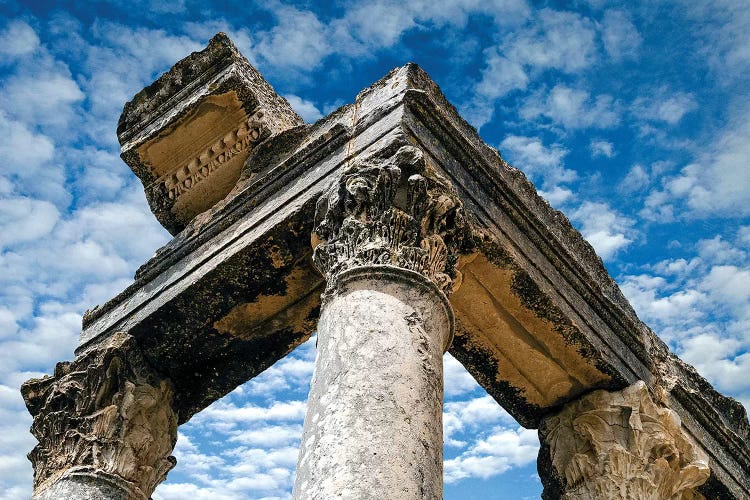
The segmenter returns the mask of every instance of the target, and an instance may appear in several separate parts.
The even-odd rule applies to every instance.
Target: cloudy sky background
[[[393,67],[413,60],[424,67],[491,146],[528,175],[552,205],[564,211],[598,251],[641,317],[684,359],[694,364],[718,389],[750,405],[750,216],[750,13],[746,0],[651,0],[640,2],[586,1],[530,3],[524,0],[363,1],[307,2],[223,2],[214,8],[201,1],[57,2],[0,0],[0,499],[29,498],[32,468],[24,455],[35,445],[18,387],[25,379],[51,372],[56,361],[73,358],[83,311],[112,297],[130,282],[134,270],[170,238],[149,212],[139,183],[119,157],[115,129],[124,102],[182,57],[203,47],[216,31],[227,31],[241,50],[309,122],[345,103]],[[310,343],[183,425],[175,453],[179,464],[154,496],[159,499],[288,498],[315,349]],[[522,429],[490,399],[452,358],[446,356],[445,455],[446,498],[538,498],[541,488],[535,472],[536,432]]]

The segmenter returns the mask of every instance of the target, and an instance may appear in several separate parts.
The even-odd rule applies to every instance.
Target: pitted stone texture
[[[694,490],[705,482],[710,474],[707,455],[695,445],[690,437],[682,428],[679,416],[672,410],[657,406],[651,398],[644,382],[639,382],[619,392],[596,391],[569,404],[557,415],[546,419],[540,429],[540,439],[545,444],[540,453],[549,453],[555,478],[541,476],[546,485],[544,498],[600,500],[617,498],[639,500],[692,500],[704,497]]]
[[[452,315],[444,295],[432,284],[416,273],[386,266],[351,269],[340,275],[335,289],[324,304],[318,326],[318,352],[305,421],[293,497],[298,500],[341,498],[346,499],[442,499],[442,426],[443,376],[442,355],[450,340],[452,325]]]
[[[58,363],[53,377],[28,380],[21,388],[27,406],[34,419],[31,431],[40,442],[29,455],[34,467],[34,498],[105,498],[113,491],[122,491],[121,498],[148,498],[176,462],[170,454],[176,442],[177,418],[172,409],[173,390],[170,382],[156,375],[146,363],[134,339],[127,334],[121,333],[109,338],[105,344],[93,347],[80,355],[72,362]],[[97,497],[95,491],[103,492]]]
[[[117,130],[123,159],[143,183],[150,206],[159,221],[173,234],[179,232],[196,215],[210,208],[230,192],[239,178],[244,163],[253,147],[266,138],[304,123],[285,99],[277,95],[273,89],[239,52],[226,35],[220,32],[210,42],[207,48],[186,57],[125,105]]]
[[[70,471],[47,488],[32,497],[33,500],[148,500],[141,491],[116,476],[109,476],[102,472],[83,468],[82,470]]]
[[[470,233],[469,225],[464,215],[463,206],[448,181],[429,168],[420,149],[405,144],[391,156],[366,158],[358,161],[346,170],[326,194],[319,199],[316,209],[316,225],[312,240],[314,249],[313,262],[327,278],[329,287],[334,286],[337,274],[354,267],[372,265],[393,265],[418,272],[434,282],[440,289],[448,293],[460,285],[460,274],[455,267],[460,252]]]

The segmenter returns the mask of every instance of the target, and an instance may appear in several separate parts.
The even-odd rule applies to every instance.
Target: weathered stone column
[[[79,355],[73,362],[58,363],[53,376],[29,380],[21,388],[27,406],[34,419],[31,431],[40,442],[29,455],[34,467],[34,500],[61,499],[75,500],[92,499],[147,499],[177,461],[170,454],[176,442],[177,418],[172,408],[173,391],[171,383],[155,374],[145,361],[134,339],[129,335],[122,333],[111,336],[104,345],[95,346]]]
[[[560,413],[545,420],[540,428],[540,442],[539,473],[545,486],[543,499],[579,499],[689,500],[705,498],[694,490],[707,480],[710,473],[707,455],[695,445],[683,428],[678,414],[654,403],[644,382],[640,381],[619,392],[595,391],[565,406]]]
[[[442,356],[453,338],[453,314],[445,294],[456,283],[455,254],[466,227],[460,205],[446,182],[435,174],[428,174],[420,151],[406,145],[390,158],[375,158],[352,165],[318,205],[314,261],[328,281],[318,325],[318,353],[308,404],[294,490],[294,499],[433,499],[442,498],[442,427],[443,375]]]

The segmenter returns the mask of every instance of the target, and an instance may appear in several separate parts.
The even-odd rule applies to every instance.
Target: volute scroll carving
[[[313,263],[327,277],[329,289],[340,272],[353,267],[372,265],[390,265],[418,272],[433,282],[447,294],[460,284],[460,273],[456,268],[457,257],[471,241],[470,230],[462,205],[449,182],[427,167],[422,151],[412,146],[404,146],[388,158],[373,157],[357,161],[346,170],[335,184],[318,200],[312,241],[314,249]]]
[[[695,445],[682,427],[680,417],[673,410],[658,406],[652,399],[644,382],[640,381],[619,392],[595,391],[569,404],[558,414],[547,419],[540,428],[540,438],[548,447],[552,464],[563,485],[562,499],[606,499],[617,498],[643,500],[691,500],[704,498],[694,490],[708,479],[710,472],[707,455]]]

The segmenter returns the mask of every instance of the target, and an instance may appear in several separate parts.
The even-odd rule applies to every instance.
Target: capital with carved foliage
[[[461,203],[449,182],[428,165],[420,149],[406,144],[388,157],[374,156],[354,162],[319,200],[316,207],[315,228],[312,239],[314,248],[313,261],[327,279],[329,291],[335,284],[336,278],[341,272],[356,267],[385,265],[415,271],[427,278],[446,294],[456,289],[461,283],[461,273],[456,269],[457,257],[471,242],[469,226]]]
[[[585,499],[690,500],[704,497],[694,490],[707,480],[710,473],[707,455],[697,447],[681,425],[680,417],[673,410],[658,406],[652,399],[644,382],[640,381],[619,392],[595,391],[565,406],[561,412],[545,420],[540,428],[540,440],[543,446],[540,452],[540,474],[545,484],[544,498]],[[541,465],[551,463],[551,474],[544,474]]]
[[[70,498],[74,499],[85,498],[147,499],[177,461],[170,455],[176,442],[177,418],[172,408],[173,388],[169,380],[161,378],[151,370],[132,336],[120,332],[108,339],[106,343],[83,352],[72,362],[58,363],[53,376],[30,380],[23,384],[22,391],[27,406],[34,419],[31,431],[40,442],[29,455],[34,467],[34,499]]]

